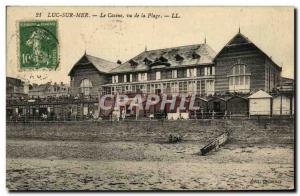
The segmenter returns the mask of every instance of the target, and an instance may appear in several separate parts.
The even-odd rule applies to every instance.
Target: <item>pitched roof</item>
[[[234,95],[232,96],[227,98],[227,101],[232,100],[230,99],[238,98],[242,99],[247,100],[248,97],[244,95]]]
[[[146,71],[150,69],[151,64],[162,59],[167,59],[167,62],[163,62],[164,64],[168,64],[170,68],[174,67],[178,67],[191,65],[208,64],[212,64],[215,56],[215,52],[211,47],[206,44],[197,44],[193,45],[190,45],[177,47],[160,49],[145,51],[141,53],[135,57],[129,60],[116,68],[111,70],[110,73],[127,72],[142,71]],[[131,62],[135,62],[138,64],[132,67]],[[199,58],[193,58],[195,54],[199,55]],[[177,59],[179,54],[182,59]],[[151,62],[147,62],[149,59]]]
[[[68,75],[70,75],[74,68],[79,64],[84,64],[79,61],[84,58],[87,58],[88,61],[93,64],[96,69],[100,72],[105,73],[109,73],[110,70],[115,68],[120,65],[118,64],[101,58],[86,54],[84,54],[74,65],[70,71]],[[85,64],[87,64],[86,62]]]
[[[265,92],[266,91],[261,90],[257,91],[257,92],[253,94],[248,97],[249,99],[262,98],[272,98],[272,96]]]
[[[225,45],[228,46],[229,46],[237,44],[245,44],[252,43],[249,39],[239,32],[240,33],[238,33]]]
[[[223,52],[226,48],[238,45],[243,45],[250,44],[254,46],[256,48],[263,54],[279,69],[283,69],[278,65],[262,50],[256,45],[248,38],[241,33],[239,31],[222,49],[216,54],[215,59]]]
[[[51,83],[49,82],[48,83],[37,85],[33,85],[31,90],[30,88],[30,92],[44,92],[48,90],[48,89],[51,85]]]
[[[294,79],[283,77],[281,77],[281,81],[282,85],[284,83],[294,83]]]
[[[86,55],[86,56],[91,63],[101,72],[108,72],[112,69],[117,68],[115,67],[119,66],[119,64],[109,61],[108,61],[104,59],[89,55]]]

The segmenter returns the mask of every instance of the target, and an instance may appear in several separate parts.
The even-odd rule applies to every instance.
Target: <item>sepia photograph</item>
[[[248,6],[222,7],[186,6],[6,6],[6,15],[6,187],[9,192],[22,191],[223,191],[296,191],[295,156],[295,102],[296,95],[295,82],[295,8],[283,6],[252,7]]]

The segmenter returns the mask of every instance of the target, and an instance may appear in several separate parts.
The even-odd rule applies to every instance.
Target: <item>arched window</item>
[[[91,92],[90,91],[92,87],[92,82],[88,79],[83,79],[81,82],[80,87],[81,93],[83,93],[85,95],[90,95]]]
[[[229,91],[232,92],[245,92],[245,93],[250,91],[250,78],[251,74],[246,65],[244,64],[237,64],[233,66],[228,76],[229,80]]]

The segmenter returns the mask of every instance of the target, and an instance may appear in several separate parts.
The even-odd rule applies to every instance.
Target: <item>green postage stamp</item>
[[[57,21],[19,21],[19,60],[20,68],[24,70],[25,69],[40,69],[57,70],[59,63],[58,45],[57,32]]]

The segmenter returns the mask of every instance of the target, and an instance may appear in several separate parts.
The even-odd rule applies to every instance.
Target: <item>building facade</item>
[[[263,90],[267,92],[272,92],[280,82],[281,71],[282,69],[277,64],[273,62],[271,58],[267,55],[252,42],[250,40],[240,33],[239,33],[231,39],[216,56],[214,60],[216,67],[216,92],[222,93],[227,91],[232,92],[243,92],[247,93],[260,90]]]
[[[119,60],[115,63],[85,53],[74,65],[69,73],[71,81],[70,88],[64,84],[53,84],[31,85],[29,91],[20,80],[7,78],[7,119],[14,120],[82,120],[94,118],[113,119],[113,113],[121,114],[124,110],[127,117],[148,117],[174,119],[179,117],[203,119],[208,118],[246,117],[258,115],[263,116],[281,116],[292,117],[294,113],[294,80],[287,78],[281,77],[281,67],[275,64],[272,59],[247,38],[239,32],[216,54],[207,43],[153,50],[146,50],[122,64]],[[171,110],[169,102],[161,109],[161,102],[153,105],[146,109],[145,105],[147,96],[151,94],[166,95],[168,100],[176,96],[175,106]],[[190,95],[195,95],[195,106],[199,107],[199,110],[178,109],[181,101],[180,95],[187,95],[185,105],[187,109],[191,99]],[[129,106],[135,94],[142,94],[142,110],[135,108],[130,111]],[[129,98],[128,104],[119,108],[114,107],[117,94],[126,94]],[[99,96],[108,95],[115,95],[105,100],[104,105],[112,108],[103,111],[99,106]],[[24,95],[23,91],[28,93],[27,99],[19,99]],[[20,96],[16,99],[11,98]]]
[[[55,83],[47,82],[49,83],[41,84],[32,84],[29,89],[29,97],[34,98],[39,98],[56,97],[69,96],[69,92],[70,88],[69,86],[61,82],[62,83]]]
[[[108,83],[111,77],[109,73],[112,69],[118,66],[120,64],[115,63],[96,57],[90,55],[84,54],[79,60],[72,68],[69,73],[70,78],[71,94],[75,96],[98,96],[99,93],[103,85]]]
[[[190,95],[194,94],[204,97],[215,95],[224,95],[229,93],[248,94],[260,90],[271,92],[280,84],[281,68],[267,55],[245,36],[238,32],[221,50],[217,55],[207,43],[170,48],[145,51],[132,58],[124,63],[114,63],[95,57],[86,54],[82,56],[78,62],[74,65],[69,74],[71,78],[71,90],[74,96],[80,94],[94,96],[99,94],[129,94],[134,93],[151,94]]]
[[[11,77],[6,77],[6,97],[10,99],[19,98],[24,98],[28,96],[29,90],[29,84],[19,79]]]

